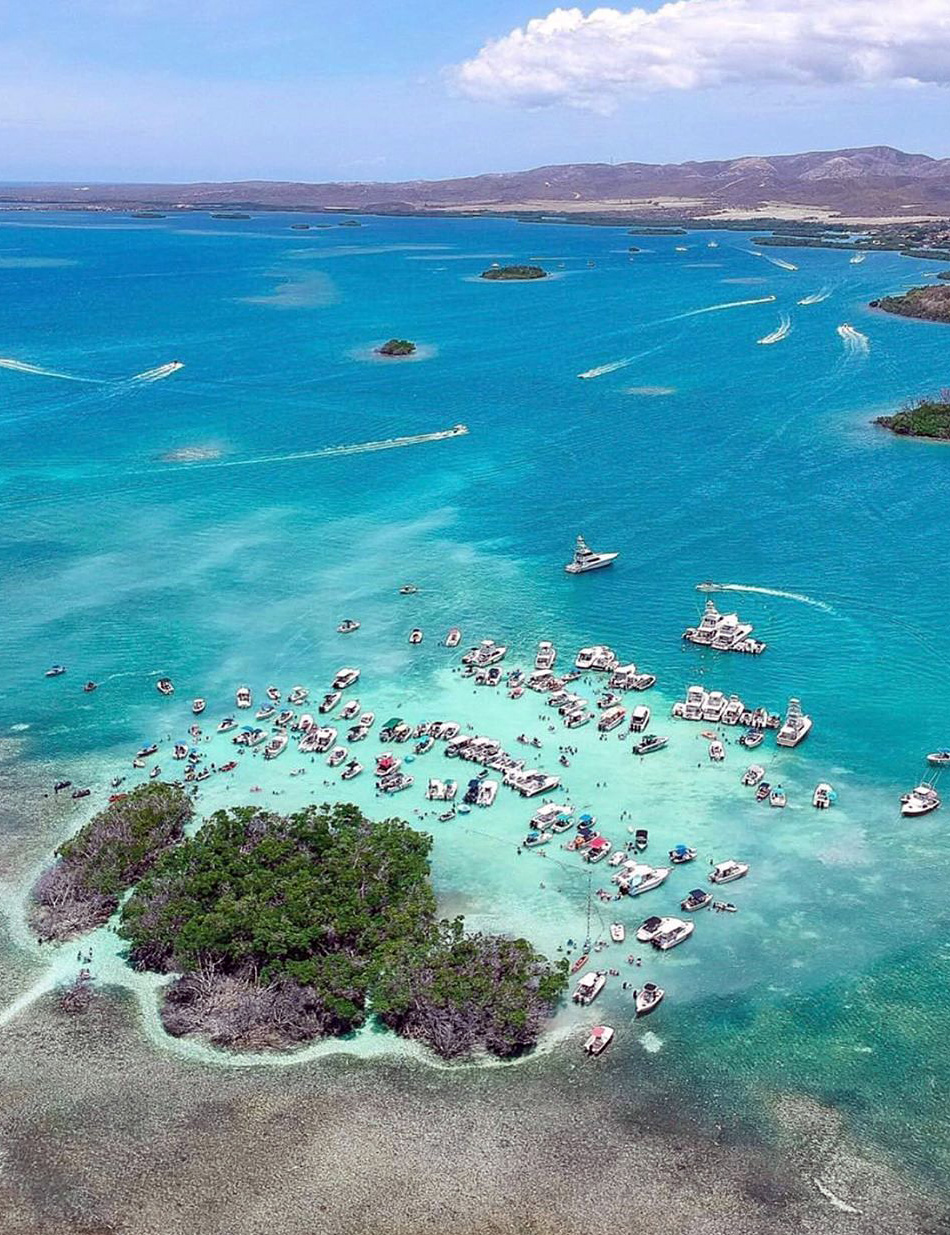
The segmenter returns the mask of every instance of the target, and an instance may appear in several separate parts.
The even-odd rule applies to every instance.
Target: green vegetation
[[[940,440],[950,440],[950,389],[944,389],[937,398],[924,398],[893,415],[879,417],[873,422],[887,428],[898,435]]]
[[[950,287],[935,284],[910,289],[901,295],[884,297],[871,302],[871,306],[890,313],[923,320],[946,323],[950,322]]]
[[[510,266],[493,266],[482,272],[481,278],[493,281],[526,281],[546,278],[549,273],[539,266],[533,265],[512,265]]]
[[[555,970],[526,940],[465,933],[461,918],[439,924],[422,945],[415,942],[389,949],[373,990],[373,1005],[381,1020],[403,1035],[425,1041],[446,1058],[465,1055],[480,1046],[503,1058],[517,1054],[535,1044],[545,1017],[549,1015],[566,984],[568,962],[563,959]]]
[[[372,823],[354,806],[337,804],[281,816],[244,808],[215,813],[196,835],[164,854],[123,907],[120,930],[138,967],[181,974],[166,991],[161,1018],[173,1035],[197,1033],[224,1047],[280,1049],[324,1035],[348,1033],[363,1024],[372,1008],[396,1031],[425,1041],[448,1058],[481,1047],[505,1056],[532,1045],[566,980],[524,941],[464,934],[460,923],[438,925],[429,877],[431,838],[396,820]]]
[[[139,787],[97,814],[73,837],[57,849],[57,861],[39,878],[32,892],[31,921],[41,940],[63,940],[102,924],[117,909],[120,896],[135,884],[183,836],[184,828],[192,816],[192,802],[181,787],[155,782]]]
[[[687,234],[687,230],[685,227],[675,226],[642,225],[637,227],[629,228],[627,234],[635,236],[679,236]]]
[[[395,338],[391,338],[376,350],[381,355],[393,357],[401,357],[411,355],[416,352],[416,344],[408,340]]]

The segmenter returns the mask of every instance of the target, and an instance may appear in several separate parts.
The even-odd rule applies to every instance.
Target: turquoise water
[[[938,555],[950,529],[944,448],[893,439],[868,423],[873,415],[946,383],[946,330],[874,314],[867,301],[932,276],[935,265],[880,254],[855,267],[845,254],[816,250],[753,251],[750,235],[696,232],[685,238],[629,238],[622,229],[473,221],[366,219],[363,227],[294,231],[280,214],[238,223],[194,217],[157,221],[0,214],[0,356],[65,377],[0,367],[1,734],[5,749],[43,790],[60,774],[96,790],[84,804],[58,803],[60,835],[81,824],[142,741],[185,733],[192,696],[205,695],[211,721],[230,709],[236,684],[307,684],[317,696],[340,664],[359,664],[362,706],[415,719],[449,716],[511,742],[524,729],[546,739],[537,762],[556,771],[556,744],[570,740],[582,749],[565,776],[571,801],[596,812],[607,835],[622,842],[629,821],[649,827],[654,860],[679,840],[696,844],[703,859],[639,901],[593,913],[595,935],[618,913],[631,927],[655,909],[672,911],[711,857],[748,859],[752,876],[729,890],[741,913],[702,917],[686,946],[643,963],[669,994],[652,1020],[634,1026],[617,981],[596,1010],[619,1028],[610,1065],[660,1089],[690,1083],[710,1108],[752,1115],[788,1089],[838,1104],[864,1136],[916,1170],[947,1171],[947,1138],[934,1138],[950,1088],[944,890],[949,869],[941,815],[903,824],[897,798],[925,773],[924,753],[950,740],[942,635],[950,589]],[[439,640],[450,625],[510,644],[509,663],[526,663],[540,637],[554,639],[565,662],[581,644],[604,641],[660,678],[648,701],[671,747],[642,765],[616,740],[548,733],[537,696],[514,702],[460,679]],[[586,932],[587,870],[559,850],[516,855],[531,808],[504,791],[493,808],[448,825],[435,823],[434,875],[447,912],[464,911],[474,925],[526,932],[551,951]],[[695,680],[777,710],[798,694],[816,727],[798,752],[758,752],[790,794],[785,813],[756,806],[737,782],[747,761],[733,745],[723,766],[709,765],[699,727],[668,720],[669,704]],[[260,759],[201,787],[203,810],[239,799],[283,806],[340,793],[335,779],[289,752],[264,771]],[[678,635],[699,613],[704,578],[767,590],[722,594],[770,645],[757,659],[683,649]],[[418,761],[415,787],[381,808],[367,773],[346,794],[368,808],[418,817],[426,775],[463,772],[436,753]],[[561,570],[576,533],[623,554],[611,572],[573,579]],[[475,277],[491,261],[540,259],[555,277],[539,284],[487,284]],[[453,439],[302,459],[285,457],[442,431],[461,421],[470,433]],[[30,953],[18,914],[32,869],[7,870],[6,903],[20,951]],[[372,348],[394,334],[419,342],[418,359],[381,362]],[[840,801],[827,815],[809,808],[816,780],[832,780]],[[129,380],[176,359],[185,367],[157,380]],[[558,1025],[574,1040],[590,1020],[565,1013]],[[787,339],[759,347],[785,314],[792,320]],[[847,322],[868,340],[849,347],[836,330]],[[172,701],[153,690],[163,672],[177,683]],[[344,616],[362,620],[354,637],[334,633]],[[42,678],[54,660],[70,666],[66,678]],[[427,632],[421,648],[406,644],[413,625]],[[203,463],[172,462],[180,451],[198,451]],[[420,586],[414,598],[395,594],[408,579]]]

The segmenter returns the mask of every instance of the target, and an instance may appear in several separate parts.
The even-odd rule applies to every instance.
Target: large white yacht
[[[556,660],[557,652],[555,646],[546,640],[539,643],[535,661],[535,667],[536,671],[551,671]]]
[[[617,666],[617,657],[611,648],[605,645],[595,645],[580,649],[575,660],[575,668],[582,672],[591,671],[610,672]]]
[[[657,934],[651,941],[652,945],[659,950],[664,951],[676,946],[685,941],[693,932],[696,924],[678,919],[671,919],[665,930]]]
[[[507,645],[497,645],[492,639],[483,639],[478,647],[471,649],[462,656],[462,664],[479,667],[486,667],[497,663],[503,659],[507,652]]]
[[[778,732],[776,738],[777,745],[784,747],[795,747],[806,737],[812,726],[812,718],[802,713],[800,702],[797,698],[791,698],[789,702],[788,711],[784,722]]]
[[[595,552],[589,548],[582,536],[578,535],[572,561],[565,566],[565,570],[569,573],[575,574],[584,573],[609,566],[619,556],[619,552],[603,553]]]
[[[933,785],[924,781],[909,793],[902,796],[901,801],[901,814],[905,817],[916,817],[932,812],[941,806],[941,800]]]

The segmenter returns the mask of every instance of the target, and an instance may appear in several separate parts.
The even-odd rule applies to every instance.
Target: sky
[[[0,0],[0,181],[390,180],[449,177],[567,162],[667,162],[884,144],[943,157],[950,153],[950,0],[642,0],[636,5],[560,8],[543,0],[215,0]]]

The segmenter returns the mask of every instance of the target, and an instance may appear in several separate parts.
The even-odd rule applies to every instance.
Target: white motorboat
[[[640,942],[651,942],[655,937],[671,927],[678,919],[670,917],[654,916],[647,917],[636,930],[636,939]]]
[[[582,977],[575,989],[572,996],[573,1002],[588,1007],[599,995],[606,985],[607,975],[601,971],[591,971]]]
[[[576,574],[585,573],[603,568],[611,565],[619,555],[619,552],[601,553],[595,552],[589,548],[582,536],[578,535],[572,560],[564,567],[567,573]]]
[[[352,633],[359,629],[361,625],[359,621],[352,619],[346,619],[338,625],[337,630],[340,633]]]
[[[277,704],[281,702],[282,695],[280,690],[275,686],[271,685],[266,688],[266,696],[271,702]]]
[[[446,647],[451,648],[457,647],[461,640],[462,636],[461,628],[456,627],[451,627],[445,638],[444,643]]]
[[[168,696],[174,693],[174,686],[170,678],[160,678],[156,684],[156,688],[161,695]]]
[[[836,799],[836,794],[832,786],[825,782],[821,782],[816,787],[813,794],[812,803],[816,809],[827,809],[831,807]]]
[[[611,1026],[594,1026],[584,1045],[584,1052],[590,1056],[597,1056],[603,1052],[613,1039],[615,1032]]]
[[[494,802],[498,791],[499,785],[497,781],[489,780],[485,779],[479,786],[477,798],[477,804],[482,807],[490,807]]]
[[[288,743],[288,738],[286,734],[282,733],[273,737],[267,744],[264,749],[264,757],[269,760],[275,758],[284,752]]]
[[[620,922],[613,922],[610,926],[610,934],[613,942],[620,943],[625,942],[626,932],[624,924]]]
[[[272,703],[267,703],[258,708],[255,714],[255,719],[260,720],[266,720],[273,716],[276,710],[276,706]]]
[[[300,716],[299,723],[299,730],[304,733],[305,733],[313,727],[315,723],[313,716],[309,713],[305,713]]]
[[[750,869],[748,864],[729,859],[715,865],[709,876],[709,881],[715,884],[730,882],[741,878],[747,875]]]
[[[345,704],[340,713],[340,719],[344,720],[348,720],[358,715],[360,711],[360,702],[357,698]]]
[[[707,694],[704,706],[702,712],[702,720],[707,722],[716,723],[720,721],[727,702],[726,698],[720,691],[712,691]]]
[[[927,762],[934,766],[946,766],[950,765],[950,749],[942,749],[927,754]]]
[[[941,804],[941,800],[932,784],[923,782],[901,798],[901,814],[905,817],[918,817],[929,813],[939,808]]]
[[[321,702],[318,706],[318,711],[324,714],[332,710],[339,703],[341,696],[341,692],[337,689],[326,694]]]
[[[297,706],[304,703],[309,697],[309,689],[301,685],[295,685],[289,693],[286,701],[293,706]]]
[[[680,902],[681,908],[685,911],[692,912],[705,908],[712,903],[713,897],[712,893],[704,889],[698,888],[690,891],[686,897]]]
[[[664,997],[665,993],[664,989],[651,982],[647,982],[641,989],[634,992],[634,1000],[637,1018],[643,1017],[654,1011]]]
[[[609,732],[624,722],[626,718],[626,709],[622,706],[610,708],[603,712],[598,722],[597,729],[602,732]]]
[[[413,645],[421,644],[424,638],[423,631],[418,628],[414,628],[410,633],[408,639],[409,643]]]
[[[739,724],[742,716],[746,709],[744,704],[740,698],[735,695],[731,695],[728,700],[723,710],[722,719],[722,723],[732,726]]]
[[[361,671],[357,668],[344,667],[339,670],[335,676],[332,683],[333,689],[341,691],[350,687],[359,679]]]
[[[678,865],[688,863],[696,859],[697,853],[696,849],[683,844],[679,844],[669,851],[669,858],[672,863]]]
[[[812,726],[812,718],[802,713],[799,699],[791,698],[785,720],[779,729],[776,738],[777,745],[784,747],[795,747],[807,736]]]
[[[326,762],[329,767],[335,767],[342,763],[346,760],[348,752],[346,747],[342,746],[337,746],[332,750],[327,758]]]
[[[375,713],[371,711],[366,712],[361,714],[358,721],[359,727],[367,730],[371,728],[375,721]]]
[[[725,758],[725,748],[720,740],[715,739],[709,743],[708,751],[709,759],[715,762],[722,762]]]
[[[663,951],[676,947],[690,937],[695,928],[695,923],[674,918],[667,920],[667,925],[664,930],[655,935],[651,941],[653,947]]]
[[[592,863],[596,863],[602,861],[611,851],[613,847],[611,842],[607,839],[601,836],[597,836],[593,838],[584,855],[587,862]]]
[[[217,726],[217,733],[223,733],[229,731],[237,726],[237,720],[233,717],[225,717]]]
[[[202,698],[197,698],[193,700],[192,709],[193,714],[198,715],[204,712],[206,705],[206,701]]]
[[[763,778],[765,774],[764,766],[752,764],[743,775],[741,781],[743,785],[752,787],[758,784]]]
[[[341,779],[346,780],[353,779],[363,771],[363,767],[357,760],[351,760],[344,769],[341,775]]]
[[[618,883],[621,893],[631,896],[639,896],[661,885],[669,876],[671,868],[653,868],[647,865],[637,863],[633,863],[618,876],[614,876],[614,880]]]
[[[569,712],[565,716],[565,726],[572,729],[581,727],[589,722],[593,717],[593,713],[591,713],[581,706]]]
[[[252,703],[252,694],[250,688],[246,686],[240,686],[237,690],[235,696],[236,706],[240,709],[249,709]]]
[[[286,727],[292,723],[295,718],[295,713],[290,709],[283,709],[274,720],[274,725],[281,728]]]
[[[189,751],[188,744],[179,742],[174,744],[173,751],[173,759],[180,760],[187,758]]]
[[[784,809],[787,804],[787,795],[781,785],[776,785],[770,790],[768,799],[770,807],[780,809]]]
[[[651,718],[651,709],[645,705],[638,705],[632,709],[630,716],[629,730],[633,733],[644,732],[648,726]]]
[[[502,660],[508,651],[507,646],[496,644],[492,639],[485,639],[476,647],[472,648],[462,656],[462,663],[468,666],[485,667],[495,664]]]
[[[556,647],[550,642],[546,641],[541,641],[538,646],[535,661],[535,667],[536,671],[550,671],[555,663],[557,655]]]
[[[438,801],[444,800],[445,796],[445,787],[444,782],[436,778],[429,778],[427,786],[425,796],[427,800]]]

